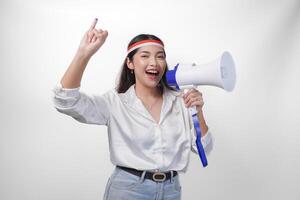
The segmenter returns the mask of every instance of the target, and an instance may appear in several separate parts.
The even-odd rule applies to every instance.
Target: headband
[[[164,46],[163,42],[162,42],[158,40],[141,40],[143,41],[136,42],[130,45],[127,50],[127,55],[131,52],[138,48],[151,45],[159,46],[163,48],[164,48]]]

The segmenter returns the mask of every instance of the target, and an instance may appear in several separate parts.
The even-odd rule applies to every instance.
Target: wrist
[[[202,107],[200,106],[196,106],[196,109],[198,114],[202,114],[203,112]]]
[[[92,55],[90,55],[87,53],[85,53],[87,52],[81,49],[78,49],[75,55],[75,58],[78,59],[82,60],[87,61],[91,58]]]

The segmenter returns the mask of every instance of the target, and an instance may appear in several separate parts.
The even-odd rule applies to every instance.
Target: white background
[[[166,44],[167,58],[170,65],[180,62],[190,62],[203,63],[215,59],[225,50],[231,52],[236,63],[237,77],[237,84],[234,92],[228,93],[219,88],[208,86],[200,86],[205,102],[204,109],[207,122],[215,139],[214,151],[208,156],[209,166],[204,169],[197,155],[192,155],[188,172],[180,176],[183,189],[183,200],[197,199],[216,200],[222,199],[235,200],[266,200],[300,200],[300,97],[299,92],[300,78],[300,0],[229,0],[225,1],[207,0],[187,0],[183,1],[167,0],[106,1],[102,0],[92,1],[49,0],[39,1],[3,0],[0,4],[0,24],[1,28],[0,47],[0,83],[1,89],[0,118],[0,200],[97,200],[102,199],[106,182],[114,167],[110,164],[106,127],[82,124],[67,116],[58,113],[53,106],[51,89],[60,79],[71,61],[83,34],[89,27],[94,17],[100,18],[97,27],[109,30],[109,36],[105,44],[95,55],[89,63],[82,82],[82,90],[88,94],[96,93],[101,94],[114,87],[115,79],[126,53],[126,47],[131,38],[140,33],[150,33],[159,36]]]

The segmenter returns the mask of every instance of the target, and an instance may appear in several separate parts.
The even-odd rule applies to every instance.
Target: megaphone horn
[[[231,55],[229,52],[224,52],[219,58],[215,60],[208,63],[199,65],[192,64],[186,65],[188,64],[180,64],[180,63],[175,66],[173,70],[167,71],[166,76],[167,82],[169,86],[175,87],[180,90],[186,86],[195,85],[193,86],[204,85],[209,85],[216,86],[222,88],[227,91],[231,91],[234,89],[236,80],[235,64]]]

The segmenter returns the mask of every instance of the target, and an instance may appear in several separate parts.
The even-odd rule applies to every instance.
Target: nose
[[[149,65],[152,66],[157,66],[157,61],[155,57],[153,56],[151,56],[149,60]]]

